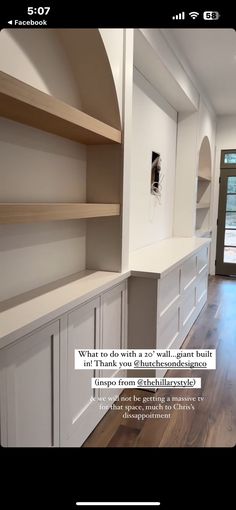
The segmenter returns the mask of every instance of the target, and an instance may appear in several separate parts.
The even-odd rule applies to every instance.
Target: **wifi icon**
[[[189,15],[191,18],[195,20],[199,15],[199,12],[198,12],[192,11],[194,12],[190,12]]]

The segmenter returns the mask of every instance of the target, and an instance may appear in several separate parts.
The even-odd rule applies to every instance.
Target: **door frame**
[[[230,263],[224,262],[224,236],[225,228],[226,210],[227,188],[227,181],[228,177],[232,176],[236,176],[236,164],[232,164],[224,163],[224,157],[226,153],[232,152],[236,153],[236,149],[222,150],[221,153],[220,185],[219,194],[217,228],[216,258],[216,274],[225,275],[236,275],[236,263]]]

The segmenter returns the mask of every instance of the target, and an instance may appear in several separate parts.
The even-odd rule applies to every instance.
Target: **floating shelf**
[[[121,132],[114,128],[59,100],[5,73],[0,72],[0,115],[7,118],[75,141],[86,144],[121,143]]]
[[[211,178],[210,177],[206,177],[202,175],[198,175],[198,179],[201,181],[208,182],[210,183],[211,182]]]
[[[120,212],[120,204],[85,203],[0,203],[0,224],[4,224],[29,223],[50,221],[65,220],[111,216],[119,216]]]
[[[197,203],[196,208],[199,209],[206,209],[210,208],[210,203]]]

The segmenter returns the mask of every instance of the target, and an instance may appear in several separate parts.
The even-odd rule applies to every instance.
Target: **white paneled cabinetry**
[[[126,325],[127,321],[126,292],[127,282],[124,281],[117,285],[62,315],[55,321],[36,330],[1,349],[0,368],[1,445],[6,446],[80,446],[105,414],[105,410],[100,410],[96,397],[100,396],[100,390],[92,390],[91,385],[91,377],[95,374],[99,375],[99,371],[74,370],[74,349],[113,348],[126,348]],[[109,376],[107,370],[105,376]]]
[[[127,321],[126,292],[127,282],[125,281],[109,290],[96,298],[74,310],[67,315],[66,319],[62,319],[61,352],[61,436],[61,446],[80,446],[88,436],[106,412],[100,405],[97,398],[103,396],[111,396],[118,395],[121,391],[91,389],[91,377],[102,376],[106,377],[118,375],[110,370],[102,371],[99,367],[97,371],[87,370],[74,370],[74,349],[99,349],[126,348],[127,342],[126,325]],[[124,375],[121,370],[120,375]],[[110,403],[106,400],[105,404]]]
[[[180,347],[207,299],[209,241],[195,238],[189,239],[173,238],[138,251],[130,262],[130,270],[123,273],[87,272],[77,280],[38,296],[1,311],[0,319],[0,399],[1,445],[6,446],[61,446],[80,447],[104,415],[112,401],[121,392],[113,389],[91,389],[91,377],[113,377],[126,375],[123,371],[105,370],[98,366],[96,370],[74,370],[74,349],[118,349],[127,347],[132,348],[148,349],[159,348],[163,349]],[[152,376],[155,371],[143,370],[140,376]],[[155,376],[164,376],[165,370],[157,370]],[[105,405],[100,405],[98,398],[106,398]],[[138,370],[131,375],[138,376]]]
[[[133,276],[129,280],[129,348],[155,348],[163,349],[180,347],[206,301],[207,297],[208,271],[209,243],[199,245],[198,250],[192,255],[179,262],[172,270],[165,272],[163,276],[155,277],[152,266],[151,273],[145,276],[141,265],[141,276]],[[160,377],[165,374],[165,370],[157,369],[155,376]],[[136,265],[136,274],[138,274],[138,269]],[[140,371],[139,376],[145,373]]]
[[[39,447],[59,446],[59,320],[44,327],[21,339],[17,342],[1,350],[0,363],[0,379],[1,429],[1,442],[2,446]]]

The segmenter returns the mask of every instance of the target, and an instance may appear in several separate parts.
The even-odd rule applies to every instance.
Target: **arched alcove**
[[[98,29],[62,29],[57,31],[59,37],[63,44],[78,84],[81,101],[81,107],[85,112],[115,128],[120,129],[121,125],[117,95],[111,67],[101,35]]]
[[[211,150],[208,136],[205,136],[202,141],[200,148],[199,154],[198,175],[200,177],[205,178],[209,180],[211,179],[211,167],[212,165]]]
[[[211,169],[212,165],[211,150],[209,140],[207,136],[204,136],[200,147],[199,156],[198,168],[197,185],[197,192],[196,215],[196,231],[198,235],[209,235],[210,227],[210,212],[211,190]]]
[[[29,29],[21,30],[4,30],[1,34],[1,46],[2,50],[0,55],[1,69],[11,75],[39,89],[56,97],[117,129],[121,127],[119,107],[115,84],[108,56],[99,29],[63,29],[57,30]],[[19,58],[13,58],[17,54]]]
[[[52,217],[36,224],[0,225],[0,233],[4,250],[2,264],[4,268],[0,296],[0,300],[5,300],[88,269],[119,271],[121,266],[122,223],[118,211],[122,193],[122,149],[119,130],[121,124],[116,89],[110,64],[102,38],[98,30],[3,30],[0,35],[1,48],[0,59],[3,94],[1,98],[1,112],[3,117],[0,121],[0,151],[2,155],[0,204],[19,203],[29,212],[29,203],[38,203],[41,220],[44,203],[80,204],[101,210],[102,205],[117,204],[116,214],[95,214],[78,216],[79,221],[69,220],[62,214],[59,222],[51,221]],[[80,127],[74,120],[78,112],[72,111],[72,131],[70,131],[70,119],[62,117],[71,113],[63,104],[57,103],[58,99],[93,117],[93,127],[84,128],[85,136],[77,136]],[[47,118],[40,116],[48,102],[56,107],[54,111],[49,111]],[[12,84],[19,92],[16,102],[11,103]],[[99,134],[100,127],[95,118],[106,123],[104,136]],[[116,128],[118,139],[112,138],[112,128]],[[65,121],[65,130],[61,129],[61,119]],[[9,91],[4,88],[5,82],[10,83]],[[99,136],[103,137],[98,146],[96,141]],[[28,104],[28,100],[33,102],[33,111]],[[54,126],[50,123],[55,112]],[[96,138],[88,138],[92,132]],[[40,92],[48,94],[46,99]],[[58,113],[57,105],[62,113]]]
[[[55,30],[29,29],[19,29],[13,30],[1,30],[0,37],[1,46],[0,57],[1,70],[6,73],[34,87],[39,90],[59,99],[77,108],[81,108],[81,102],[79,94],[79,88],[65,50]]]

